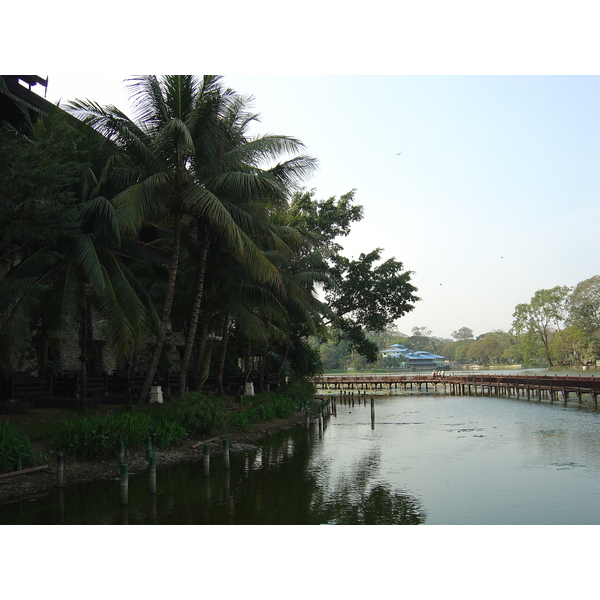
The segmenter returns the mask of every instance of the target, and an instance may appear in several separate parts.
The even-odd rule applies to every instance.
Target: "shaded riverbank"
[[[33,497],[47,492],[56,486],[57,478],[55,453],[45,448],[39,448],[47,459],[48,469],[0,479],[0,505],[21,499]],[[120,469],[116,454],[113,460],[92,461],[72,460],[65,456],[64,473],[64,487],[76,484],[97,480],[109,480],[119,476]],[[304,423],[304,417],[300,412],[290,417],[252,424],[251,429],[246,432],[231,432],[227,434],[230,446],[230,452],[246,451],[271,434],[289,429]],[[167,450],[155,450],[157,468],[187,462],[201,460],[203,456],[203,439],[189,438],[183,445]],[[129,471],[138,473],[148,471],[148,461],[144,451],[129,452],[128,459]],[[210,439],[211,456],[222,453],[222,440],[224,436]]]

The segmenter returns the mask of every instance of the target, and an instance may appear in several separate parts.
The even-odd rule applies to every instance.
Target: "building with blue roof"
[[[389,348],[380,352],[383,357],[392,357],[401,359],[401,368],[422,369],[438,369],[444,367],[446,359],[442,356],[436,355],[426,351],[414,351],[400,344],[394,344]]]

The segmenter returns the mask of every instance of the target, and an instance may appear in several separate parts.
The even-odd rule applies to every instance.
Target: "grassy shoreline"
[[[65,485],[98,479],[109,479],[119,476],[119,441],[125,436],[124,447],[130,468],[140,473],[149,467],[145,444],[150,429],[154,428],[153,452],[158,468],[181,462],[201,460],[204,442],[210,437],[211,454],[222,453],[222,438],[228,437],[231,452],[243,451],[273,432],[291,428],[304,422],[300,409],[314,399],[315,388],[307,382],[297,382],[276,393],[272,392],[243,397],[190,396],[148,406],[99,405],[93,409],[33,408],[22,414],[0,415],[0,430],[14,432],[13,438],[24,436],[30,441],[30,452],[20,466],[24,469],[46,465],[48,469],[0,478],[0,504],[47,492],[56,486],[56,452],[64,452]],[[16,440],[10,448],[11,436],[5,435],[0,451],[6,456],[12,453],[13,466]],[[171,432],[176,429],[178,434],[160,438],[166,427]],[[18,467],[14,466],[3,471],[13,473]]]

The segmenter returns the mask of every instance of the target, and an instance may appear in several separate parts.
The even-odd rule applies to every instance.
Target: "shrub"
[[[13,471],[17,465],[20,458],[24,467],[28,466],[33,463],[34,455],[30,439],[24,434],[18,430],[10,422],[0,423],[0,473]]]
[[[148,408],[152,414],[157,414],[176,422],[183,426],[190,435],[210,435],[223,432],[228,422],[228,410],[223,400],[216,396],[209,396],[196,392],[186,394],[180,398],[164,404],[155,404]]]
[[[181,442],[187,435],[185,428],[179,423],[169,421],[163,418],[154,418],[148,414],[130,411],[125,411],[117,414],[105,416],[82,417],[62,424],[54,432],[51,437],[53,447],[78,458],[89,459],[105,458],[115,453],[121,440],[126,448],[133,449],[143,449],[146,443],[147,435],[151,435],[154,445],[162,449]]]
[[[304,401],[302,393],[308,391],[311,398],[314,390],[311,385],[310,387],[302,386],[289,388],[289,386],[281,392],[264,392],[252,397],[252,403],[241,413],[233,413],[230,419],[231,424],[236,426],[243,421],[243,416],[236,416],[240,414],[244,415],[249,424],[255,422],[272,420],[276,418],[285,418],[294,414],[294,413]]]
[[[312,399],[316,391],[315,387],[310,381],[303,379],[296,379],[291,381],[285,386],[282,389],[280,393],[289,398],[299,407]]]
[[[247,411],[243,411],[233,411],[229,416],[229,424],[234,427],[238,428],[245,431],[249,431],[251,424]]]

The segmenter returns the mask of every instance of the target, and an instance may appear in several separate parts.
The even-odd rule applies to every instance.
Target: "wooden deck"
[[[311,380],[317,389],[343,392],[348,391],[386,390],[390,392],[398,390],[437,394],[440,393],[454,395],[494,395],[499,396],[547,399],[553,402],[561,398],[566,404],[570,395],[574,395],[580,404],[584,396],[589,397],[596,408],[600,385],[600,377],[562,376],[524,376],[475,374],[455,375],[446,375],[442,372],[438,375],[362,375],[326,376],[316,377]]]

